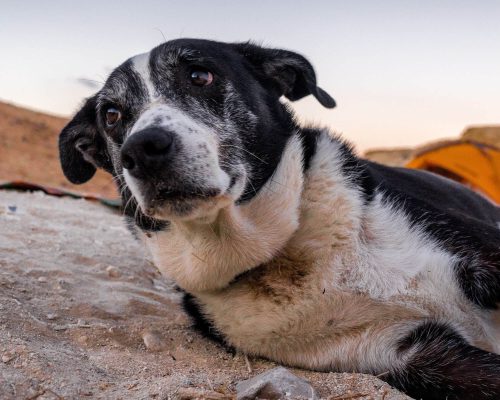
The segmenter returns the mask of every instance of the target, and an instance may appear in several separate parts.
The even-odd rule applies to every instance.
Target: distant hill
[[[0,180],[6,181],[21,180],[43,185],[63,188],[82,193],[99,195],[110,198],[117,197],[116,189],[109,174],[98,171],[92,180],[82,185],[73,185],[66,180],[60,168],[57,144],[58,134],[66,123],[66,119],[49,115],[6,103],[0,102]]]
[[[402,166],[406,164],[411,158],[413,154],[414,150],[410,148],[406,148],[386,149],[380,148],[382,149],[375,149],[369,150],[365,152],[364,157],[372,161],[391,166]]]
[[[414,148],[386,149],[378,149],[368,150],[364,155],[367,159],[391,166],[405,166],[409,160],[410,161],[415,154],[427,149],[429,149],[448,142],[453,139],[448,140],[440,140],[424,144]],[[461,138],[475,141],[492,145],[500,148],[500,125],[498,126],[475,126],[466,128],[459,137],[453,140]]]
[[[471,139],[476,141],[493,145],[500,148],[500,125],[496,126],[486,126],[468,127],[462,134],[463,139]]]

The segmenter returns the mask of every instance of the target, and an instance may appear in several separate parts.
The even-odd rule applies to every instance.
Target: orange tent
[[[470,140],[460,140],[443,143],[436,146],[424,149],[417,153],[411,161],[406,166],[410,168],[423,169],[439,174],[459,182],[482,194],[496,203],[500,204],[500,149],[490,145]]]

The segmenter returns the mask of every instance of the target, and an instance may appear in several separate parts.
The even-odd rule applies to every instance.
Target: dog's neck
[[[299,212],[303,183],[302,146],[300,137],[295,133],[288,141],[277,169],[272,176],[252,200],[240,205],[231,204],[221,209],[213,222],[204,224],[197,222],[172,221],[168,229],[143,237],[156,265],[164,275],[172,279],[184,290],[195,293],[203,291],[220,289],[228,285],[236,276],[273,258],[283,247],[299,226]]]
[[[318,136],[318,149],[307,172],[303,172],[303,157],[304,149],[299,134],[293,135],[288,142],[275,172],[253,199],[241,205],[231,203],[220,210],[216,218],[209,223],[178,221],[172,221],[169,228],[143,237],[156,265],[163,274],[173,280],[183,289],[194,294],[203,292],[220,290],[228,286],[233,279],[242,273],[268,262],[286,250],[287,255],[310,254],[315,257],[326,249],[339,248],[338,237],[349,243],[354,241],[349,238],[357,232],[356,222],[362,206],[355,203],[360,199],[355,190],[346,185],[341,169],[342,157],[338,142],[331,139],[326,131]],[[323,241],[336,240],[336,246],[331,246]],[[319,240],[316,232],[320,232],[324,240]]]

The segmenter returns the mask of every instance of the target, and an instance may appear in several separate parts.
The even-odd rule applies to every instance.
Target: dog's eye
[[[190,76],[191,83],[196,86],[207,86],[211,84],[213,80],[213,74],[210,72],[206,70],[198,69],[194,69],[196,70],[191,71]]]
[[[121,113],[117,108],[111,107],[106,110],[105,119],[106,117],[106,123],[107,127],[113,127],[121,118]]]

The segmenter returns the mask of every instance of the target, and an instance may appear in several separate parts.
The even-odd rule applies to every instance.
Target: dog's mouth
[[[141,196],[142,200],[140,203],[141,210],[147,216],[158,219],[185,218],[196,218],[210,213],[213,209],[217,209],[221,202],[227,203],[231,196],[230,192],[237,182],[237,178],[231,178],[229,186],[224,190],[217,188],[199,188],[187,186],[179,187],[173,187],[158,185],[152,185],[143,192],[147,195]]]
[[[218,196],[220,193],[219,189],[190,190],[189,189],[185,190],[171,189],[168,188],[164,189],[158,189],[156,197],[156,202],[181,201],[199,200],[208,199]]]

